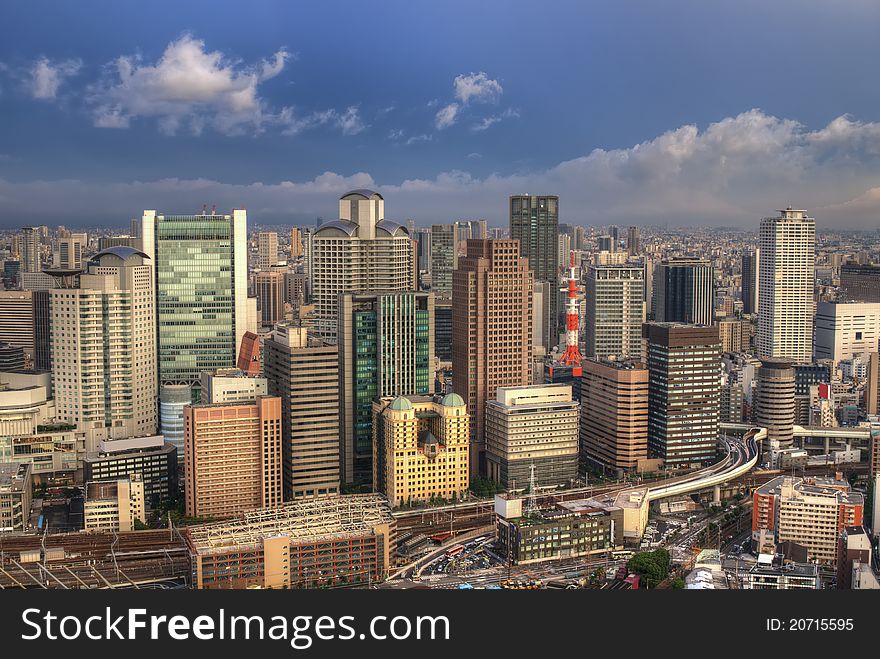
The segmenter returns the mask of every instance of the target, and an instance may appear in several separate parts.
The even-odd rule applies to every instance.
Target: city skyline
[[[880,125],[875,111],[880,93],[871,86],[846,84],[840,70],[857,72],[880,53],[870,34],[879,8],[860,1],[847,2],[847,10],[781,2],[770,8],[747,2],[734,8],[700,7],[681,1],[660,8],[644,7],[639,16],[605,3],[562,3],[546,10],[549,21],[529,25],[530,37],[548,46],[522,53],[507,36],[532,15],[522,3],[473,7],[451,3],[414,12],[397,1],[380,4],[369,17],[377,48],[366,46],[357,24],[343,25],[337,18],[345,3],[307,10],[264,1],[252,9],[226,8],[213,17],[200,2],[170,13],[162,2],[149,9],[107,7],[107,15],[96,22],[59,3],[13,7],[0,45],[0,103],[7,119],[0,133],[0,228],[49,223],[62,216],[67,226],[124,225],[144,207],[193,213],[203,204],[248,209],[253,224],[311,224],[317,215],[336,220],[332,199],[347,190],[368,187],[396,200],[389,217],[423,226],[470,216],[505,226],[505,197],[520,193],[560,195],[568,201],[559,222],[579,224],[748,226],[764,210],[791,203],[811,209],[819,227],[873,228],[880,213]],[[782,31],[808,39],[811,47],[794,58]],[[705,36],[722,23],[728,32],[722,49]],[[24,39],[39,23],[42,39]],[[331,29],[338,39],[316,38]],[[233,39],[243,26],[250,38]]]

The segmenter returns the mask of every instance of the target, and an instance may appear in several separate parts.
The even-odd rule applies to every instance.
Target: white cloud
[[[435,125],[437,129],[441,130],[454,124],[459,110],[459,103],[450,103],[439,110],[435,116]]]
[[[155,206],[178,213],[197,208],[208,198],[220,208],[248,207],[252,222],[311,222],[316,215],[332,216],[339,193],[362,186],[379,190],[386,199],[389,218],[414,217],[421,224],[448,220],[444,212],[452,203],[462,215],[487,217],[495,224],[504,224],[505,199],[513,192],[528,190],[561,196],[561,221],[573,224],[606,224],[737,225],[756,231],[759,218],[790,202],[811,211],[820,226],[876,229],[880,217],[880,123],[864,123],[845,116],[813,131],[796,121],[751,110],[700,128],[688,124],[627,148],[600,149],[542,170],[519,174],[478,177],[463,171],[443,172],[432,178],[406,180],[392,184],[378,184],[370,174],[362,172],[347,176],[329,172],[305,182],[235,184],[199,179],[106,184],[83,181],[36,181],[28,183],[0,180],[0,192],[6,215],[25,223],[43,223],[62,214],[69,222],[111,222]],[[98,207],[104,216],[94,215]]]
[[[283,127],[282,134],[293,136],[318,127],[330,125],[338,129],[345,135],[355,135],[365,130],[367,126],[362,122],[357,106],[351,106],[341,113],[334,109],[330,109],[314,112],[302,117],[296,115],[294,108],[289,107],[283,108],[279,114],[269,119],[272,123],[276,123]]]
[[[285,49],[280,49],[269,59],[249,67],[228,58],[218,51],[207,51],[204,41],[187,34],[168,45],[159,60],[153,64],[143,63],[137,56],[122,56],[109,65],[106,77],[92,88],[89,97],[96,127],[128,128],[133,118],[155,118],[163,132],[174,133],[184,126],[197,134],[207,125],[222,133],[237,134],[249,129],[260,130],[266,111],[258,91],[259,84],[282,73],[289,55]]]
[[[82,61],[78,59],[71,59],[54,62],[45,57],[41,57],[34,62],[28,71],[27,86],[33,98],[43,100],[51,100],[56,98],[60,87],[66,79],[75,75],[79,72],[82,66]]]
[[[484,131],[493,125],[507,118],[517,118],[521,115],[518,110],[509,107],[508,109],[499,114],[487,116],[471,127],[473,131],[478,132]]]
[[[392,141],[397,141],[401,139],[404,134],[404,130],[399,128],[395,128],[390,130],[388,134],[388,139]]]
[[[485,72],[462,74],[456,77],[453,84],[455,97],[465,105],[472,100],[483,103],[496,103],[500,98],[504,90],[497,80],[489,79]]]
[[[413,136],[406,140],[406,145],[410,145],[421,142],[433,141],[433,136],[430,134],[420,134],[422,135]]]

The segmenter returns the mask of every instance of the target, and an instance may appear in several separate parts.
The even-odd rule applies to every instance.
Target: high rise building
[[[32,359],[35,348],[35,333],[33,291],[0,291],[0,341],[23,348],[26,360]]]
[[[579,425],[580,405],[572,396],[572,387],[566,383],[521,387],[504,387],[497,390],[495,400],[488,401],[486,409],[486,455],[489,477],[503,488],[524,490],[529,487],[533,466],[535,484],[542,487],[569,486],[576,479],[578,470]]]
[[[718,435],[721,370],[720,344],[717,327],[688,325],[673,323],[646,323],[644,327],[644,335],[647,341],[647,363],[649,374],[649,411],[648,436],[650,456],[663,459],[668,467],[677,467],[708,463],[715,460]]]
[[[270,328],[285,318],[285,304],[284,300],[285,284],[284,274],[280,269],[271,269],[262,270],[254,274],[254,286],[260,311],[261,326]]]
[[[278,236],[276,232],[258,232],[258,265],[259,269],[265,271],[270,269],[278,263]]]
[[[432,249],[430,261],[431,281],[431,288],[436,294],[451,296],[452,292],[452,274],[457,262],[455,231],[455,226],[451,224],[434,224],[431,228],[431,245]]]
[[[759,271],[760,249],[757,248],[752,251],[743,253],[741,261],[741,284],[743,308],[743,314],[754,314],[758,312]]]
[[[485,403],[495,396],[498,387],[526,386],[531,382],[532,329],[532,299],[533,277],[528,260],[520,255],[518,240],[468,240],[466,257],[461,258],[453,277],[453,390],[465,400],[470,416],[471,471],[485,474]]]
[[[320,337],[331,343],[336,343],[339,294],[347,292],[393,292],[411,289],[415,278],[412,245],[406,227],[384,218],[384,198],[379,193],[369,190],[354,190],[342,196],[339,202],[339,220],[323,223],[311,237],[311,265],[312,299],[315,305],[316,330]]]
[[[642,324],[645,319],[644,284],[644,269],[640,264],[626,265],[591,265],[587,272],[586,284],[585,357],[636,357],[641,355],[642,337]]]
[[[612,361],[603,359],[589,359],[584,362],[584,375],[581,388],[580,452],[583,467],[593,466],[616,473],[636,470],[639,462],[648,458],[648,419],[649,377],[648,369],[637,359],[629,359]]]
[[[547,281],[550,285],[550,320],[549,335],[550,345],[546,346],[548,350],[558,342],[559,308],[557,291],[559,287],[559,254],[558,250],[559,234],[559,197],[554,195],[540,196],[524,194],[510,196],[509,202],[510,214],[510,239],[520,241],[520,255],[528,260],[530,268],[533,272],[535,281]]]
[[[767,429],[767,442],[771,448],[789,448],[793,441],[793,427],[795,420],[795,370],[790,361],[783,359],[764,358],[760,367],[756,369],[756,388],[753,396],[754,400],[753,408],[756,425]]]
[[[78,270],[83,270],[83,254],[88,242],[86,233],[77,233],[57,238],[57,249],[54,260],[54,266],[61,269]]]
[[[288,271],[284,273],[284,302],[291,305],[295,310],[304,305],[306,301],[306,277],[304,273],[292,271]]]
[[[39,227],[24,227],[21,231],[21,237],[20,260],[22,273],[38,273],[42,271],[41,246],[41,235]]]
[[[237,368],[219,369],[214,372],[202,372],[201,377],[201,391],[200,400],[207,404],[218,404],[236,402],[253,402],[258,397],[268,395],[268,384],[266,378],[248,376],[246,372]]]
[[[815,267],[815,220],[807,216],[805,210],[795,210],[790,207],[779,211],[779,217],[762,218],[760,226],[759,304],[758,315],[757,350],[759,357],[780,357],[808,363],[812,358]]]
[[[627,235],[627,251],[630,257],[638,256],[641,252],[641,246],[640,231],[639,227],[634,226],[628,228]]]
[[[343,482],[359,485],[370,485],[373,477],[373,402],[377,397],[427,395],[433,391],[434,361],[434,297],[432,293],[414,292],[383,294],[357,294],[345,293],[340,296],[337,340],[339,349],[340,416]]]
[[[715,300],[713,267],[708,259],[673,258],[665,260],[658,264],[654,276],[652,310],[654,320],[658,322],[673,322],[702,325],[713,325]]]
[[[317,337],[310,337],[307,328],[281,323],[264,342],[264,372],[268,382],[270,395],[281,397],[282,404],[282,433],[283,487],[285,500],[340,493],[339,363],[337,347],[324,345]]]
[[[819,301],[816,308],[815,323],[815,338],[814,355],[816,360],[829,359],[835,363],[852,358],[856,354],[877,351],[880,344],[880,303],[838,302]]]
[[[249,376],[259,376],[262,370],[261,365],[261,338],[253,332],[247,331],[243,336],[237,362],[237,368]]]
[[[52,367],[51,354],[51,318],[50,303],[51,295],[49,290],[32,291],[34,339],[33,368],[40,371],[50,371]]]
[[[437,499],[450,500],[460,499],[467,493],[470,479],[469,456],[469,417],[463,398],[452,392],[439,400],[424,396],[381,397],[372,404],[374,443],[373,478],[375,490],[385,494],[393,507],[414,503],[426,503]]]
[[[152,259],[155,275],[159,384],[187,384],[197,393],[201,371],[235,366],[241,340],[247,328],[247,269],[246,210],[233,210],[231,214],[166,215],[147,209],[141,219],[141,242],[143,251]]]
[[[152,267],[147,254],[130,247],[115,247],[99,253],[89,262],[87,271],[79,277],[78,287],[53,289],[50,293],[53,385],[59,419],[75,424],[86,433],[86,451],[95,451],[99,441],[155,433],[157,425],[156,329]]]
[[[100,442],[96,451],[87,453],[82,458],[83,482],[99,481],[136,474],[143,481],[144,501],[147,507],[157,507],[163,502],[176,499],[179,494],[178,479],[178,459],[176,449],[173,445],[165,441],[161,435],[105,441]]]
[[[185,443],[185,486],[186,512],[188,516],[218,518],[232,517],[247,511],[278,506],[282,504],[282,437],[281,398],[262,396],[249,403],[200,404],[187,406],[184,411]]]
[[[291,250],[291,258],[296,259],[303,256],[303,244],[301,230],[297,227],[292,227],[290,232]]]
[[[451,362],[452,358],[452,301],[451,297],[435,297],[434,306],[435,329],[434,330],[434,347],[435,357],[442,362]]]
[[[847,263],[840,266],[840,289],[843,299],[847,301],[870,303],[880,303],[880,265]]]

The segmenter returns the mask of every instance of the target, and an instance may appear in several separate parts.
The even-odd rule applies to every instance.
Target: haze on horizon
[[[180,5],[161,0],[142,7],[100,1],[88,6],[42,0],[6,5],[0,33],[0,229],[39,224],[124,226],[148,207],[171,213],[194,213],[203,206],[246,207],[252,224],[312,224],[316,216],[333,217],[338,196],[351,188],[371,187],[385,195],[389,217],[423,224],[484,217],[493,225],[505,225],[508,194],[560,194],[560,221],[573,224],[757,226],[759,218],[787,205],[808,209],[820,228],[876,229],[880,224],[880,95],[874,64],[880,60],[880,4],[859,0],[714,3],[685,0],[624,6],[615,2],[442,2],[432,6],[395,0],[373,3],[369,12],[353,2],[325,2],[319,7],[267,1],[221,7],[202,1]]]

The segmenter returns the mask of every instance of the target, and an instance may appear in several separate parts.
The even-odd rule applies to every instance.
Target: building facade
[[[827,359],[831,360],[836,364],[842,360],[852,359],[857,353],[876,352],[880,343],[880,303],[854,303],[818,301],[816,309],[814,358],[818,360]]]
[[[640,265],[591,265],[587,272],[586,285],[585,358],[638,357],[642,352],[642,325],[645,319],[644,283],[644,268]]]
[[[656,266],[653,282],[653,294],[652,309],[653,319],[658,322],[674,322],[703,325],[711,325],[714,321],[715,296],[714,291],[714,269],[709,259],[673,258],[664,260]]]

